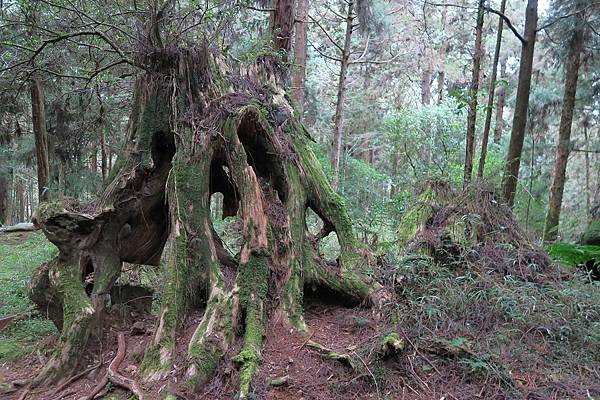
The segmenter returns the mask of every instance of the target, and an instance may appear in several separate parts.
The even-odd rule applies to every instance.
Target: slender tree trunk
[[[490,85],[486,112],[486,116],[482,140],[482,144],[478,172],[478,177],[483,178],[484,169],[486,160],[489,135],[491,127],[491,123],[494,100],[498,63],[500,54],[502,39],[503,26],[504,20],[499,18],[498,28],[492,70],[492,74],[490,80]],[[506,0],[502,0],[500,10],[503,15],[506,7]]]
[[[503,195],[507,205],[512,208],[514,205],[515,195],[519,173],[520,163],[525,134],[527,119],[533,63],[534,50],[536,37],[537,23],[537,12],[538,0],[528,0],[524,32],[524,42],[522,45],[516,101],[515,107],[510,141],[503,178],[502,187]]]
[[[16,198],[18,205],[18,211],[17,216],[18,222],[22,222],[26,220],[26,212],[25,193],[23,181],[20,177],[16,184]]]
[[[0,171],[0,224],[12,225],[11,192],[12,168],[8,168],[4,171]]]
[[[295,46],[294,45],[295,57],[292,82],[293,92],[301,111],[304,109],[305,95],[306,63],[307,63],[307,40],[308,22],[309,0],[298,0],[296,11]]]
[[[61,157],[59,157],[58,168],[58,190],[57,195],[59,200],[63,200],[64,199],[65,191],[65,164]]]
[[[448,49],[448,45],[445,39],[440,48],[439,53],[439,71],[437,79],[438,90],[437,97],[437,104],[441,104],[444,98],[445,90],[445,66],[447,55]],[[447,7],[444,7],[442,11],[442,16],[441,20],[442,30],[445,34],[446,30],[447,12]]]
[[[586,212],[587,224],[589,225],[591,221],[590,217],[591,209],[591,195],[590,190],[591,192],[590,183],[590,157],[589,152],[585,152],[585,175],[586,207]],[[584,131],[584,140],[587,145],[589,139],[588,132],[589,122],[586,118],[583,125]]]
[[[344,115],[343,117],[346,86],[346,80],[349,63],[351,42],[353,32],[354,8],[354,1],[350,0],[348,4],[348,9],[346,21],[346,27],[344,45],[341,60],[341,64],[337,95],[336,110],[334,121],[334,130],[332,144],[332,152],[331,165],[334,175],[332,185],[334,189],[338,188],[340,161],[343,137],[344,121]]]
[[[506,90],[504,82],[497,87],[498,95],[497,93],[496,114],[496,119],[494,137],[494,143],[499,144],[501,140],[502,136],[504,123],[503,116],[505,101]],[[504,56],[500,62],[500,79],[505,82],[506,79],[506,70],[507,56]]]
[[[421,81],[421,101],[422,105],[427,106],[431,105],[431,89],[432,71],[431,62],[427,59],[428,57],[424,56],[426,57],[422,57],[422,64],[424,64],[422,68]]]
[[[576,16],[577,23],[570,44],[566,67],[566,73],[564,89],[563,104],[559,129],[559,136],[557,146],[555,163],[552,184],[550,190],[549,206],[545,224],[544,237],[544,241],[554,241],[557,237],[563,195],[566,176],[566,171],[570,149],[570,144],[573,115],[579,70],[581,62],[581,54],[584,40],[583,23],[581,13]]]
[[[32,124],[35,137],[35,146],[37,165],[38,189],[38,197],[40,203],[48,199],[48,191],[47,184],[49,173],[48,148],[46,126],[43,88],[40,80],[38,76],[34,75],[31,81]]]
[[[92,151],[92,155],[90,157],[90,170],[93,176],[97,175],[98,170],[97,155],[96,150]]]
[[[477,15],[476,34],[473,62],[472,78],[469,93],[469,107],[467,125],[464,176],[465,185],[471,181],[473,165],[475,145],[475,138],[476,120],[480,74],[481,67],[482,49],[483,26],[484,18],[484,4],[485,0],[479,0]]]

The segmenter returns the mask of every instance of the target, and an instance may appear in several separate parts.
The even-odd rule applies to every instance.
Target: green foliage
[[[43,338],[56,332],[54,325],[48,320],[31,314],[34,308],[27,295],[27,290],[33,269],[57,254],[57,249],[45,239],[41,233],[15,233],[0,235],[0,290],[0,316],[8,316],[18,314],[22,314],[28,318],[14,322],[5,330],[0,333],[0,361],[18,358],[33,351]]]
[[[597,260],[597,263],[600,263],[600,246],[587,245],[581,246],[565,243],[556,243],[548,246],[549,254],[555,259],[566,265],[575,266],[580,266],[585,264],[591,260]]]

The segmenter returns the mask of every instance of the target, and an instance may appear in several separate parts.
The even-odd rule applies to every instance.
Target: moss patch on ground
[[[0,234],[0,318],[17,314],[25,318],[11,322],[9,327],[0,332],[0,362],[8,361],[20,358],[34,351],[37,345],[42,342],[45,337],[57,333],[56,329],[50,320],[33,314],[34,306],[28,297],[27,291],[33,269],[46,262],[56,255],[58,251],[55,246],[48,242],[41,232]]]

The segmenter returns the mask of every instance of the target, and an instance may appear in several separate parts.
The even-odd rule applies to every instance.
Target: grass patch
[[[59,251],[39,232],[3,234],[0,238],[0,316],[8,316],[18,314],[25,314],[27,318],[13,323],[6,329],[0,333],[0,361],[7,361],[17,359],[31,353],[44,338],[57,332],[51,321],[42,317],[30,317],[34,306],[28,298],[27,291],[31,276],[31,272],[41,264],[50,260]]]

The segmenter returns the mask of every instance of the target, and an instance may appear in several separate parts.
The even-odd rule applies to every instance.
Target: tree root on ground
[[[84,400],[93,400],[105,387],[109,381],[116,385],[128,390],[138,397],[139,400],[143,400],[145,398],[142,390],[137,381],[123,376],[118,373],[118,369],[126,354],[126,345],[124,333],[120,332],[118,335],[118,348],[116,356],[110,364],[107,371],[91,392]]]

